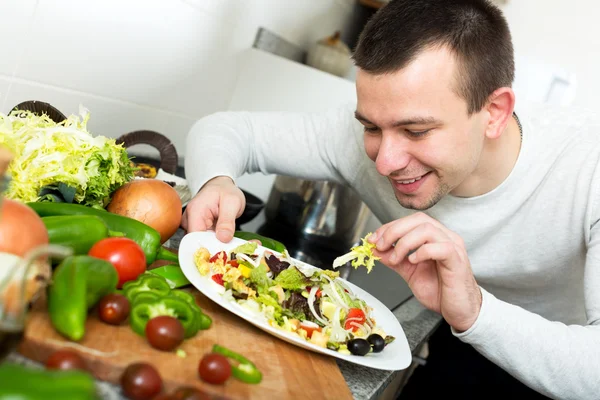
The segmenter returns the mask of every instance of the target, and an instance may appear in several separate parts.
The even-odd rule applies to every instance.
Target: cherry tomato
[[[145,334],[148,341],[154,348],[165,351],[170,351],[179,346],[184,339],[185,331],[180,321],[173,317],[164,315],[153,318],[146,323]]]
[[[346,317],[344,329],[348,330],[352,330],[354,332],[360,328],[354,324],[360,325],[365,323],[366,317],[364,313],[361,309],[357,308],[350,308]]]
[[[212,398],[208,395],[193,387],[185,387],[180,387],[173,393],[172,397],[176,400],[208,400]]]
[[[94,244],[88,253],[91,256],[109,261],[115,266],[119,277],[118,288],[121,288],[124,283],[131,280],[135,280],[140,274],[146,271],[146,257],[141,247],[136,242],[131,239],[123,237],[113,237],[100,240]]]
[[[222,286],[224,286],[224,282],[222,276],[223,278],[223,274],[215,274],[211,277],[213,281]]]
[[[113,293],[105,296],[100,300],[98,305],[99,319],[106,323],[113,325],[118,325],[125,321],[128,317],[130,312],[130,304],[127,298],[121,294]]]
[[[202,359],[199,365],[199,372],[200,378],[206,382],[213,384],[223,384],[231,375],[232,371],[229,362],[225,356],[215,353],[207,353]]]
[[[60,370],[87,370],[85,362],[81,356],[75,351],[66,349],[62,349],[54,352],[47,360],[45,365],[47,369]]]
[[[224,251],[220,251],[216,253],[209,259],[209,262],[214,263],[218,261],[220,258],[224,264],[227,263],[227,253]]]
[[[150,399],[158,394],[162,391],[162,379],[156,369],[148,363],[135,363],[128,366],[123,373],[120,381],[124,394],[129,398],[133,400],[143,400]]]

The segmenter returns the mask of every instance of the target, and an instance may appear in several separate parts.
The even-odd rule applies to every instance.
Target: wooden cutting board
[[[91,354],[79,352],[87,362],[89,368],[96,378],[118,384],[121,375],[128,364],[141,361],[151,363],[160,373],[168,393],[181,386],[192,385],[215,398],[238,399],[351,399],[352,395],[336,363],[334,358],[299,348],[258,329],[248,322],[224,309],[193,288],[199,305],[213,320],[212,328],[200,332],[194,337],[185,341],[180,347],[187,354],[185,358],[178,357],[175,352],[169,353],[153,349],[142,337],[134,333],[127,323],[117,327],[105,324],[98,319],[95,312],[91,312],[86,324],[86,336],[78,344],[90,350]],[[211,350],[213,344],[219,344],[242,354],[256,364],[263,374],[262,383],[255,385],[247,384],[231,378],[223,385],[211,385],[201,381],[197,372],[199,363],[203,355]],[[19,351],[24,356],[43,363],[54,351],[63,348],[71,343],[55,331],[47,313],[44,298],[34,303]]]

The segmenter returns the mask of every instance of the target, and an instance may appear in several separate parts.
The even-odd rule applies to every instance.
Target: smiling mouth
[[[415,182],[418,181],[423,178],[426,174],[422,174],[424,175],[418,176],[418,177],[406,180],[400,180],[394,179],[395,182],[401,184],[407,185]]]

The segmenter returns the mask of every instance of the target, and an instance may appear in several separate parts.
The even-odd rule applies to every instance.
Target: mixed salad
[[[352,291],[339,277],[339,272],[306,267],[293,260],[286,251],[282,253],[275,253],[268,250],[259,251],[257,243],[247,242],[229,251],[221,251],[211,254],[207,248],[201,247],[194,253],[194,262],[200,274],[210,278],[220,289],[227,300],[234,301],[253,314],[264,317],[271,326],[284,330],[316,345],[346,354],[363,355],[380,352],[395,339],[378,327],[372,313],[372,308],[363,300],[357,297]]]

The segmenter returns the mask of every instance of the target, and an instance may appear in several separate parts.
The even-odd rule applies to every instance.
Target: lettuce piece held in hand
[[[337,268],[346,264],[347,262],[352,261],[352,266],[356,269],[360,266],[365,266],[367,269],[367,273],[370,273],[374,265],[375,261],[380,259],[380,257],[376,257],[373,253],[373,249],[375,249],[376,245],[368,242],[367,240],[371,233],[369,233],[362,239],[362,244],[352,247],[350,252],[335,259],[333,263],[333,268]]]

